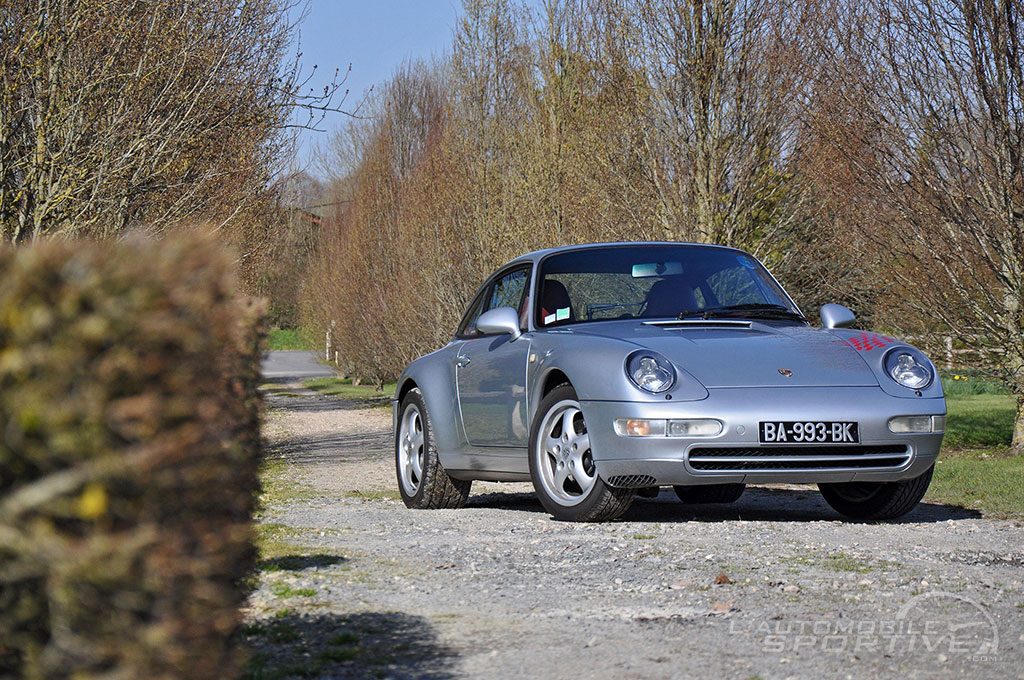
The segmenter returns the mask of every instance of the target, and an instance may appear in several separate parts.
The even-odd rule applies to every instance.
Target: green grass
[[[260,470],[261,488],[260,502],[264,506],[272,505],[294,500],[308,500],[317,496],[315,490],[310,486],[290,478],[291,471],[287,463],[283,459],[267,458],[263,463]]]
[[[1007,447],[1011,444],[1015,414],[1015,400],[1010,394],[980,393],[978,394],[955,394],[947,396],[947,428],[944,440],[944,449],[959,449],[985,447]]]
[[[403,642],[394,642],[385,637],[381,639],[366,639],[353,631],[343,631],[330,636],[326,640],[319,636],[305,634],[296,628],[297,624],[307,628],[293,611],[288,610],[288,620],[277,619],[264,623],[251,624],[242,629],[247,637],[260,639],[263,644],[272,643],[271,648],[251,654],[245,676],[245,680],[284,680],[290,678],[316,678],[340,670],[339,664],[356,664],[349,670],[356,670],[364,676],[384,677],[389,675],[384,667],[396,661],[390,651],[406,651],[410,648]],[[379,634],[387,636],[391,631],[381,630]],[[296,626],[290,622],[291,617],[297,619]]]
[[[310,350],[317,349],[307,339],[304,332],[300,329],[277,329],[269,332],[268,337],[268,345],[270,350]]]
[[[1011,454],[1007,449],[990,448],[944,452],[937,463],[934,476],[925,499],[981,511],[986,515],[997,517],[1024,517],[1024,489],[1021,484],[1024,479],[1024,456]]]
[[[941,377],[942,386],[946,396],[955,395],[1002,394],[1009,394],[1005,386],[999,382],[983,376],[960,373],[949,373]]]
[[[811,554],[805,555],[799,555],[793,558],[794,564],[809,566],[813,566],[832,571],[868,574],[876,567],[880,568],[888,565],[884,561],[874,565],[866,560],[842,552],[838,552],[823,556]]]
[[[1016,410],[1015,399],[1002,384],[979,376],[951,373],[943,376],[942,382],[947,402],[947,426],[943,444],[943,451],[936,468],[926,499],[976,510],[995,517],[1024,517],[1024,492],[1021,481],[1024,477],[1024,456],[1014,456],[1010,450]]]
[[[293,554],[298,550],[307,550],[289,539],[299,536],[302,532],[291,527],[277,523],[260,523],[255,525],[256,537],[256,545],[260,559],[265,561],[277,559]]]
[[[352,632],[346,631],[333,636],[328,640],[329,644],[338,646],[345,645],[352,645],[357,644],[360,640],[360,636],[357,634]]]
[[[272,591],[276,597],[281,598],[304,597],[310,597],[316,595],[317,591],[311,588],[296,588],[284,583],[277,583],[272,586]]]
[[[388,383],[384,385],[382,390],[378,390],[372,385],[353,385],[350,379],[327,377],[325,378],[316,378],[304,381],[303,386],[322,395],[344,399],[348,399],[363,402],[369,405],[389,407],[396,388],[396,383]]]

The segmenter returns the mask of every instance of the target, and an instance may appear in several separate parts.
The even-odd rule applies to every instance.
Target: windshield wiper
[[[782,305],[767,303],[750,303],[746,304],[730,305],[697,310],[684,310],[676,317],[681,320],[698,315],[704,319],[732,317],[797,320],[806,323],[807,319],[801,315]]]

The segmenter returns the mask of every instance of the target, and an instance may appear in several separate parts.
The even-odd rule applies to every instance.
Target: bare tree
[[[772,237],[791,224],[795,200],[786,167],[798,118],[797,106],[804,82],[805,23],[815,3],[768,0],[660,0],[634,3],[642,28],[646,67],[655,86],[656,100],[650,123],[651,172],[660,196],[665,231],[677,237],[756,248],[772,243]]]
[[[878,0],[865,9],[855,5],[837,5],[829,52],[842,55],[828,91],[845,101],[844,110],[860,114],[821,118],[819,124],[854,171],[851,176],[874,206],[864,228],[893,283],[893,293],[930,331],[953,334],[972,347],[981,343],[999,351],[997,367],[1018,398],[1013,450],[1024,454],[1024,102],[1024,56],[1024,3],[1019,0],[900,0],[888,3]]]
[[[158,230],[177,223],[205,219],[221,225],[241,221],[266,194],[278,166],[290,114],[295,103],[305,103],[312,117],[306,124],[315,124],[317,112],[330,105],[336,84],[322,94],[302,95],[299,70],[286,62],[295,32],[288,14],[298,3],[293,0],[112,0],[108,2],[79,2],[75,0],[3,0],[0,4],[0,240],[18,242],[46,235],[112,235],[137,226]]]
[[[358,374],[379,380],[394,376],[410,358],[446,343],[475,286],[499,264],[527,250],[577,242],[655,238],[706,240],[756,248],[776,265],[790,263],[808,289],[819,286],[822,268],[799,268],[804,258],[821,259],[817,217],[801,209],[799,110],[809,68],[804,56],[814,2],[788,3],[777,0],[658,1],[652,6],[638,0],[549,0],[531,7],[515,0],[466,0],[464,18],[455,32],[452,58],[441,68],[403,67],[370,98],[366,120],[356,121],[336,137],[323,166],[340,175],[329,180],[340,206],[326,225],[307,285],[307,323],[325,330],[333,320],[336,334]]]

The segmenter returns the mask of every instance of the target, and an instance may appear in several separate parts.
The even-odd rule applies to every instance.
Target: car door
[[[505,306],[516,309],[524,321],[528,297],[531,267],[526,265],[512,268],[496,276],[460,330],[461,344],[455,353],[456,378],[460,415],[467,441],[471,447],[499,447],[526,448],[529,428],[526,392],[526,372],[531,339],[527,333],[513,341],[509,335],[484,335],[475,328],[475,320],[486,311]]]

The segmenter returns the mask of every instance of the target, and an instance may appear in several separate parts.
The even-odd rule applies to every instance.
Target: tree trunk
[[[1012,449],[1015,454],[1020,455],[1024,455],[1024,384],[1018,382],[1013,386],[1015,387],[1016,407],[1016,417],[1013,430]]]

